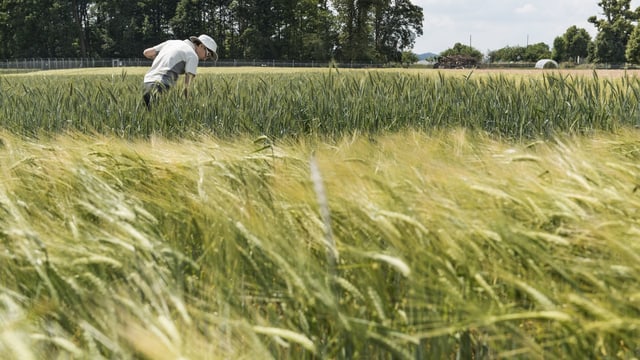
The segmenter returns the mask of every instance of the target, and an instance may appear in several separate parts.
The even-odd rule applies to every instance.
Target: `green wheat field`
[[[421,70],[263,69],[202,69],[187,100],[177,91],[168,92],[154,109],[147,111],[140,100],[144,69],[127,68],[40,72],[0,75],[0,359],[15,359],[634,359],[640,357],[640,124],[640,78],[630,72],[613,77],[589,71],[582,73],[543,72],[524,74]]]

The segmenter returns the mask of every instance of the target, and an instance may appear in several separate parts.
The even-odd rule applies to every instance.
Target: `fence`
[[[140,66],[149,67],[153,61],[144,58],[110,59],[88,58],[51,58],[37,59],[14,59],[0,60],[0,69],[4,69],[14,71],[27,71],[80,68],[111,67]],[[203,61],[199,63],[199,67],[229,67],[248,66],[271,67],[327,67],[331,64],[327,61],[297,61],[293,60],[289,61],[271,60],[221,60],[216,62],[210,61]],[[368,62],[350,62],[346,63],[335,63],[332,65],[343,68],[362,68],[383,67],[383,64]]]

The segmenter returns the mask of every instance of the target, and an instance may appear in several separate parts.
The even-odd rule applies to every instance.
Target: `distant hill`
[[[438,56],[439,55],[434,53],[428,52],[427,53],[417,54],[416,54],[419,60],[423,60],[433,58]]]

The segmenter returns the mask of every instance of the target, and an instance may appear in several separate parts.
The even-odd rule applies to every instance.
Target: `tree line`
[[[565,33],[554,40],[553,58],[558,61],[569,62],[580,62],[583,58],[586,62],[595,63],[622,64],[627,63],[640,64],[640,7],[631,10],[630,0],[601,0],[598,4],[602,9],[602,18],[593,15],[586,20],[597,28],[597,36],[593,40],[586,30],[573,26],[567,29]]]
[[[488,52],[486,60],[490,62],[533,62],[546,58],[551,58],[559,62],[574,63],[625,64],[625,63],[640,64],[640,7],[631,10],[630,0],[601,0],[598,4],[602,11],[602,18],[593,15],[587,19],[597,29],[597,35],[593,39],[586,29],[571,26],[561,35],[555,38],[552,49],[546,43],[540,43],[524,46],[509,46]],[[483,54],[478,50],[457,42],[453,47],[444,51],[440,56],[463,55],[475,58],[479,62],[483,60]]]
[[[408,0],[136,0],[0,0],[0,58],[109,57],[139,57],[143,49],[169,39],[185,39],[192,35],[209,34],[217,41],[219,58],[236,59],[374,61],[401,61],[403,53],[412,48],[417,37],[422,35],[423,10]]]

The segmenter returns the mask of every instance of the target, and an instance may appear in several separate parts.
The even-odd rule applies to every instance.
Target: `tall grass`
[[[132,142],[73,133],[35,142],[4,132],[0,158],[0,358],[94,358],[213,359],[232,358],[421,359],[461,357],[488,358],[633,358],[638,353],[639,284],[638,199],[639,174],[637,132],[628,130],[585,137],[558,136],[553,140],[512,145],[469,130],[447,130],[434,135],[415,130],[372,137],[355,135],[324,143],[310,138],[274,142],[242,136],[230,141],[208,136],[190,140],[155,138]],[[327,225],[335,248],[328,255]]]
[[[21,135],[36,136],[70,130],[131,138],[154,136],[177,137],[211,134],[220,137],[234,136],[239,134],[266,135],[273,138],[315,135],[338,137],[356,132],[374,134],[411,128],[425,131],[463,127],[489,132],[508,139],[536,138],[561,133],[589,133],[596,130],[615,131],[621,127],[638,125],[639,111],[640,79],[628,74],[620,78],[599,78],[596,72],[590,75],[568,75],[552,72],[537,76],[480,75],[472,73],[451,75],[441,72],[336,71],[323,69],[306,72],[284,73],[219,74],[212,71],[198,76],[191,98],[184,101],[180,91],[169,92],[155,109],[148,113],[141,103],[141,74],[128,75],[127,70],[112,75],[17,75],[0,77],[0,122],[4,127]]]
[[[634,358],[640,351],[637,341],[640,290],[634,280],[638,277],[638,151],[637,136],[639,79],[628,74],[618,79],[548,73],[529,77],[494,75],[331,70],[270,74],[201,74],[186,101],[177,90],[167,93],[150,113],[141,105],[140,75],[124,72],[106,75],[21,75],[0,77],[0,212],[0,359],[62,358],[326,359],[527,358]]]

